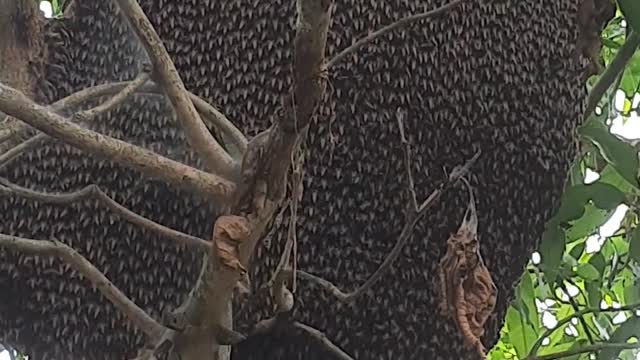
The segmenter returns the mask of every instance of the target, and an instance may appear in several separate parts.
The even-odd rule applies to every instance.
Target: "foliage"
[[[64,2],[64,0],[50,0],[51,3],[54,16],[60,15],[61,14],[62,6]]]
[[[638,141],[612,133],[612,126],[618,127],[640,121],[640,51],[636,51],[621,75],[602,99],[596,113],[589,116],[578,131],[580,138],[580,155],[572,167],[557,215],[547,223],[539,253],[534,254],[519,283],[515,298],[508,308],[500,340],[488,356],[490,360],[515,359],[635,359],[637,350],[628,348],[640,347],[640,278],[640,228],[637,223],[640,212],[640,185],[638,181]],[[631,31],[640,32],[640,2],[636,0],[618,0],[619,11],[601,35],[603,46],[601,53],[604,64],[609,65]],[[589,80],[590,87],[598,81],[597,75]]]
[[[44,3],[49,3],[51,8],[52,13],[50,14],[54,17],[58,17],[62,15],[63,3],[64,5],[65,0],[46,0],[42,1],[40,0],[37,2],[41,4]]]

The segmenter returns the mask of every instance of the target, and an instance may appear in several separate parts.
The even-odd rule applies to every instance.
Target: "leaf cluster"
[[[636,51],[602,98],[596,111],[588,116],[578,131],[580,142],[580,152],[570,171],[558,211],[547,223],[539,251],[533,255],[518,285],[515,298],[508,308],[500,339],[487,358],[492,360],[511,359],[595,359],[599,360],[622,359],[634,360],[640,348],[640,293],[640,193],[638,149],[638,140],[623,132],[611,130],[640,121],[640,51]],[[610,22],[601,35],[602,44],[601,59],[606,66],[610,65],[631,32],[640,32],[640,3],[636,0],[619,0],[616,17]],[[598,75],[589,79],[588,86],[593,87],[600,79]]]

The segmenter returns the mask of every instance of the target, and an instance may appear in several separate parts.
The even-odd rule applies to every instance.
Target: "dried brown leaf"
[[[246,270],[239,259],[239,245],[250,236],[250,224],[246,217],[233,215],[226,215],[218,218],[215,224],[213,234],[214,247],[216,254],[215,254],[222,264],[236,271],[244,274]]]

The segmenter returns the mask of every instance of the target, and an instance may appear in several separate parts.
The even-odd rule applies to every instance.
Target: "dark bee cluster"
[[[445,15],[390,34],[370,44],[330,70],[326,97],[312,124],[305,147],[304,195],[297,214],[298,267],[331,281],[346,291],[355,288],[374,272],[393,246],[402,227],[408,199],[402,146],[395,116],[398,109],[404,113],[404,122],[413,153],[412,169],[419,198],[427,196],[452,170],[481,150],[482,154],[469,176],[477,197],[481,251],[499,291],[496,311],[489,321],[484,341],[488,348],[495,342],[513,287],[542,234],[544,223],[556,208],[575,148],[574,133],[586,94],[583,79],[584,66],[573,57],[577,36],[577,0],[470,0]],[[220,108],[250,136],[267,127],[291,83],[290,71],[295,20],[294,0],[140,0],[142,6],[160,33],[188,88]],[[467,201],[464,187],[455,187],[443,196],[419,225],[393,268],[369,291],[352,304],[340,304],[316,286],[298,280],[294,318],[316,327],[356,359],[473,359],[478,356],[465,349],[452,321],[436,313],[440,297],[436,268],[450,233],[458,227]],[[142,344],[142,336],[90,285],[61,262],[0,250],[0,339],[41,359],[122,359]],[[0,231],[32,238],[56,238],[69,244],[86,256],[137,303],[155,316],[179,304],[195,281],[200,265],[199,255],[131,225],[92,201],[62,207],[5,196],[0,197]],[[194,235],[209,237],[215,213],[211,203],[51,140],[39,149],[24,154],[0,172],[17,183],[40,190],[70,191],[95,182],[126,206],[156,221]],[[146,57],[109,1],[73,1],[68,19],[50,27],[47,78],[42,80],[42,101],[49,101],[93,84],[132,77]],[[159,97],[137,97],[92,123],[95,129],[199,166],[176,124],[169,106]],[[443,5],[450,0],[336,0],[327,52],[328,58],[371,31],[403,17]],[[274,313],[266,292],[262,290],[279,260],[287,232],[289,212],[285,211],[257,252],[251,273],[254,296],[237,308],[237,328],[247,332],[255,322]],[[312,338],[282,330],[273,335],[249,339],[235,350],[234,359],[331,359]]]

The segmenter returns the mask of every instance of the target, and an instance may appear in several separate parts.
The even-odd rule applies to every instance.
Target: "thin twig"
[[[160,235],[168,237],[175,240],[179,243],[198,248],[204,251],[209,251],[210,247],[210,242],[178,231],[157,223],[134,212],[123,206],[114,200],[105,193],[96,185],[90,185],[80,190],[67,193],[57,194],[40,192],[25,188],[10,182],[6,179],[0,177],[0,193],[4,193],[15,194],[23,197],[54,204],[66,204],[93,197],[99,200],[110,209],[132,223],[150,230]]]
[[[208,169],[228,179],[235,177],[238,165],[214,138],[203,123],[194,105],[190,99],[184,84],[162,41],[136,0],[116,0],[117,3],[145,48],[152,65],[156,80],[165,92],[176,112],[177,117],[183,128],[191,146],[202,158]]]
[[[339,359],[344,360],[354,360],[354,358],[349,355],[341,349],[330,340],[327,337],[324,333],[308,325],[299,322],[295,322],[291,325],[295,328],[302,331],[307,334],[311,336],[321,343],[327,351],[331,352],[334,355]]]
[[[103,103],[93,108],[76,113],[74,116],[83,121],[88,121],[103,113],[105,113],[124,101],[149,80],[150,76],[148,72],[141,72],[126,86],[112,97]]]
[[[407,175],[409,185],[409,189],[411,200],[414,207],[415,211],[417,211],[419,205],[418,204],[417,195],[415,191],[415,187],[412,170],[411,153],[411,147],[405,135],[404,122],[403,124],[404,117],[404,113],[398,107],[396,117],[400,133],[401,141],[404,146],[404,156],[405,168]]]
[[[584,330],[588,340],[590,344],[595,344],[594,338],[588,325],[583,315],[579,315],[578,318]],[[566,286],[563,282],[559,282],[561,289],[565,292],[574,311],[574,314],[577,314],[580,310],[579,306],[573,298],[573,297],[569,295],[569,292]]]
[[[52,256],[60,258],[90,281],[110,302],[151,339],[156,339],[163,333],[164,327],[157,322],[142,309],[124,295],[109,279],[84,257],[72,248],[58,241],[37,240],[22,238],[4,234],[0,234],[0,246],[12,248],[23,252],[35,254],[43,256]]]
[[[39,145],[45,139],[50,137],[44,133],[40,133],[26,140],[10,149],[4,153],[0,155],[0,169],[2,169],[5,165],[18,156],[24,152],[32,149]]]
[[[622,46],[618,50],[616,55],[589,93],[585,109],[583,118],[586,119],[594,112],[602,97],[623,70],[630,59],[634,54],[640,45],[640,33],[632,31]]]
[[[353,301],[359,296],[370,289],[382,276],[386,272],[390,269],[393,263],[399,256],[403,247],[411,235],[416,225],[425,215],[427,211],[436,201],[448,187],[462,178],[479,156],[481,152],[477,152],[464,166],[457,167],[449,176],[447,180],[440,185],[429,196],[416,210],[410,207],[408,218],[393,249],[374,273],[357,289],[349,293],[345,293],[329,281],[303,271],[298,270],[297,275],[302,279],[314,282],[322,287],[336,297],[339,301],[347,303]]]
[[[291,255],[293,255],[292,273],[291,286],[294,293],[296,288],[296,277],[295,275],[297,267],[296,263],[297,257],[297,217],[298,205],[302,198],[303,163],[304,159],[302,155],[294,150],[291,154],[292,175],[291,180],[291,192],[289,200],[289,205],[290,215],[287,234],[287,240],[279,262],[272,278],[269,282],[269,286],[272,287],[278,278],[282,275],[282,271],[289,266]]]
[[[226,198],[232,194],[235,188],[235,184],[217,175],[208,173],[162,156],[146,149],[93,131],[73,123],[45,108],[33,102],[20,92],[0,83],[0,110],[54,137],[92,154],[105,157],[112,161],[135,169],[149,176],[166,181],[179,187],[185,187],[200,193],[216,198]]]
[[[566,317],[558,321],[555,327],[546,330],[538,339],[534,344],[531,349],[526,359],[532,360],[533,359],[538,359],[536,355],[539,349],[542,345],[545,338],[547,338],[551,335],[557,330],[571,321],[576,316],[580,317],[592,313],[616,312],[625,311],[632,311],[640,308],[640,303],[633,304],[622,306],[618,308],[609,308],[605,309],[597,308],[586,308],[574,313],[573,315]]]
[[[617,349],[621,350],[636,349],[640,348],[640,343],[600,343],[598,344],[588,345],[575,349],[571,349],[555,353],[544,355],[539,356],[529,357],[525,360],[552,360],[571,357],[576,355],[595,352],[607,349]]]
[[[442,14],[460,5],[465,0],[454,0],[440,7],[423,13],[411,15],[403,18],[372,33],[358,40],[353,44],[343,50],[326,63],[326,69],[329,69],[355,52],[378,38],[398,29],[411,25],[416,22],[434,17]]]

